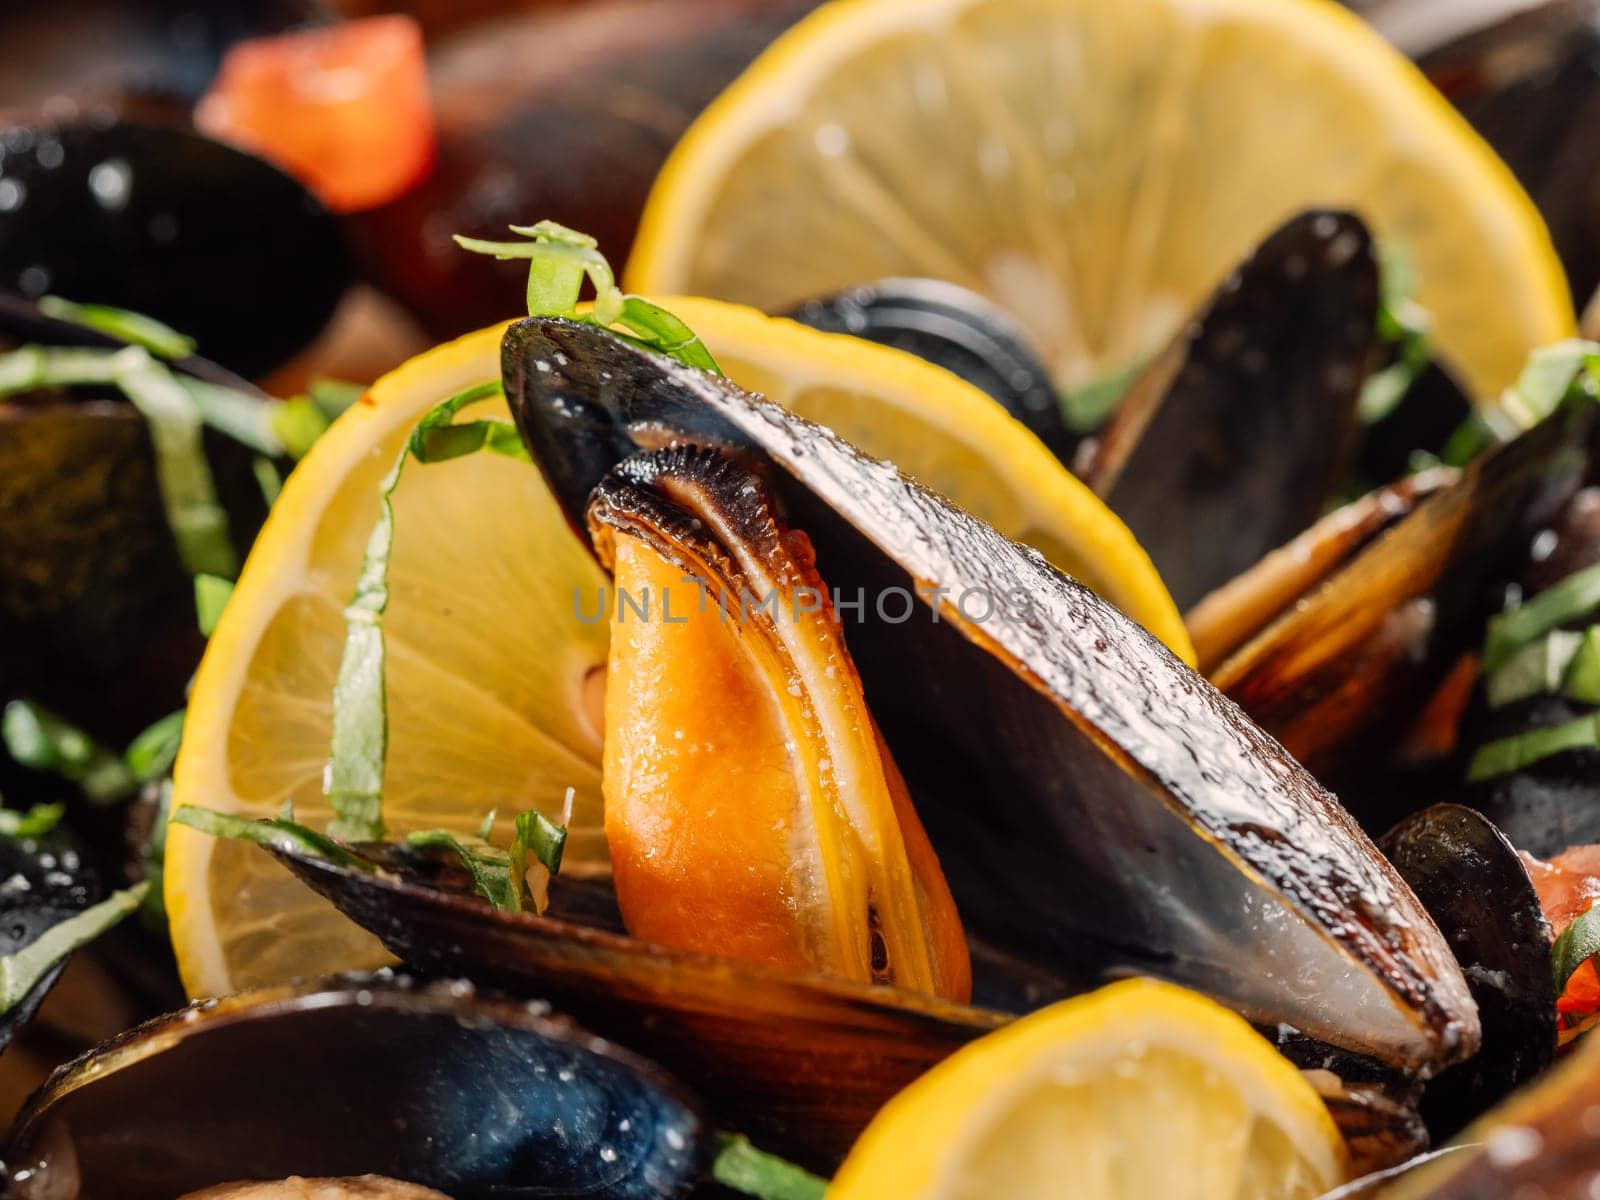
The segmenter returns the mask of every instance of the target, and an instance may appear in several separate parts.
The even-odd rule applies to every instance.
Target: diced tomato
[[[1566,1016],[1584,1016],[1600,1010],[1600,976],[1597,972],[1594,961],[1590,959],[1582,964],[1570,978],[1563,994],[1557,1002],[1557,1011]]]
[[[1547,862],[1523,854],[1543,911],[1556,937],[1560,936],[1572,922],[1600,902],[1600,844],[1570,847]],[[1557,1003],[1564,1039],[1573,1035],[1576,1027],[1600,1013],[1600,976],[1592,959],[1585,962],[1573,973]]]
[[[198,104],[195,121],[203,132],[257,153],[299,177],[334,211],[357,211],[378,206],[404,192],[428,172],[434,156],[434,129],[429,103],[421,27],[409,16],[393,15],[350,21],[334,26],[241,42],[228,51],[212,90]]]

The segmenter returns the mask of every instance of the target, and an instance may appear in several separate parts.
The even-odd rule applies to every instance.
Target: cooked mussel
[[[1320,513],[1340,481],[1355,445],[1355,405],[1376,351],[1378,269],[1370,233],[1354,214],[1315,210],[1296,216],[1263,241],[1250,258],[1221,284],[1197,319],[1135,379],[1108,425],[1079,458],[1079,472],[1129,526],[1149,553],[1181,609],[1188,607],[1303,530]]]
[[[0,955],[12,956],[38,941],[44,934],[100,900],[103,888],[98,873],[89,865],[74,839],[60,828],[33,836],[0,836]],[[44,971],[22,996],[7,996],[11,1003],[0,1015],[0,1050],[30,1020],[60,976],[66,962],[64,958]]]
[[[902,770],[972,938],[1053,974],[1063,992],[1115,973],[1148,972],[1201,988],[1265,1023],[1286,1022],[1324,1040],[1424,1071],[1472,1052],[1477,1023],[1460,974],[1424,911],[1335,801],[1238,711],[1143,632],[1048,564],[836,436],[718,378],[659,359],[586,325],[534,318],[511,327],[504,342],[504,384],[525,440],[576,528],[606,473],[641,448],[692,442],[772,463],[772,483],[792,525],[811,536],[819,569],[839,595],[867,597],[849,640],[871,711]],[[907,605],[877,612],[882,598],[901,596]]]
[[[0,509],[20,517],[0,523],[0,639],[7,648],[1,669],[6,697],[29,696],[66,713],[105,739],[119,742],[182,705],[184,688],[204,644],[194,620],[192,584],[183,566],[163,504],[156,459],[146,420],[115,388],[41,388],[0,397]],[[218,432],[206,430],[204,448],[234,546],[248,546],[266,513],[250,450]],[[121,345],[114,338],[50,316],[20,297],[0,291],[0,352],[25,344],[101,350]],[[222,367],[192,354],[170,365],[182,375],[266,401],[264,395]]]
[[[0,125],[0,287],[34,297],[49,293],[80,301],[115,305],[150,315],[196,338],[200,353],[246,376],[258,377],[305,347],[326,324],[348,281],[341,238],[328,213],[298,182],[255,157],[186,131],[137,125],[86,123],[58,125]]]
[[[477,996],[470,987],[444,983],[427,986],[381,977],[348,977],[203,1002],[135,1029],[57,1071],[19,1116],[6,1152],[13,1196],[61,1198],[104,1196],[160,1200],[231,1181],[375,1175],[432,1187],[454,1198],[574,1195],[640,1200],[687,1195],[704,1172],[710,1138],[696,1104],[655,1066],[591,1035],[539,1003],[516,1003]]]
[[[1473,460],[1455,481],[1440,488],[1211,672],[1210,679],[1311,770],[1340,784],[1382,765],[1420,706],[1465,651],[1477,645],[1485,618],[1500,598],[1495,586],[1509,579],[1534,532],[1552,517],[1579,486],[1588,463],[1587,442],[1595,421],[1593,400],[1575,396],[1530,430]],[[1354,809],[1360,816],[1359,795],[1348,791]]]
[[[1431,1080],[1422,1100],[1422,1112],[1436,1141],[1450,1137],[1497,1099],[1541,1072],[1553,1061],[1556,1044],[1556,994],[1550,970],[1551,933],[1526,866],[1510,842],[1481,814],[1458,805],[1441,804],[1420,811],[1387,833],[1380,844],[1444,934],[1461,965],[1479,1012],[1484,1039],[1478,1055]]]
[[[885,279],[797,305],[789,314],[803,323],[828,332],[845,333],[904,350],[952,371],[1004,405],[1064,461],[1071,461],[1076,439],[1063,420],[1060,402],[1047,368],[1029,344],[1026,333],[1013,317],[983,296],[946,281],[919,278]]]

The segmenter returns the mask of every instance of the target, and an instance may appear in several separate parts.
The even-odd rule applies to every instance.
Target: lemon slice
[[[890,276],[929,275],[972,288],[1011,310],[1030,330],[1062,386],[1079,387],[1116,372],[1163,344],[1238,260],[1281,220],[1306,207],[1352,207],[1410,258],[1442,352],[1479,396],[1493,396],[1515,378],[1530,349],[1570,335],[1575,320],[1562,272],[1541,219],[1506,167],[1407,61],[1355,17],[1325,0],[835,0],[779,39],[692,125],[652,189],[626,278],[634,290],[709,295],[774,311],[851,284]]]
[[[863,1133],[828,1191],[829,1200],[985,1200],[993,1196],[1013,1200],[1310,1200],[1343,1181],[1345,1151],[1338,1130],[1311,1085],[1243,1020],[1208,999],[1168,984],[1132,979],[1040,1011],[981,1039],[924,1075],[889,1103]]]
[[[498,808],[502,845],[514,812],[532,806],[557,814],[568,786],[576,798],[566,860],[572,870],[605,865],[598,774],[607,625],[591,620],[601,573],[572,532],[535,469],[497,456],[482,455],[408,469],[394,496],[396,531],[388,614],[390,741],[384,817],[395,832],[442,826],[468,832]],[[422,354],[384,378],[331,429],[290,476],[249,559],[197,674],[175,777],[174,801],[246,815],[271,815],[289,798],[300,818],[320,828],[330,815],[321,791],[332,720],[331,697],[345,633],[343,616],[378,509],[378,483],[416,422],[441,399],[499,375],[501,328],[491,328]],[[993,401],[952,375],[901,353],[713,302],[671,301],[738,381],[831,424],[868,449],[900,463],[1085,580],[1192,662],[1193,653],[1175,608],[1129,531]],[[180,969],[191,994],[208,995],[383,961],[377,942],[337,915],[256,848],[172,826],[166,844],[166,897]]]

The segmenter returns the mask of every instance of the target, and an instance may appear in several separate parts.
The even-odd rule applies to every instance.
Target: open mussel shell
[[[1218,288],[1198,318],[1134,380],[1112,420],[1079,460],[1079,473],[1128,525],[1152,559],[1180,608],[1187,608],[1311,524],[1337,486],[1354,448],[1356,401],[1375,352],[1378,272],[1371,236],[1356,215],[1311,210],[1282,225]]]
[[[1467,647],[1476,645],[1498,598],[1494,584],[1507,580],[1533,534],[1577,490],[1588,464],[1587,443],[1595,423],[1592,399],[1566,403],[1525,434],[1475,459],[1454,482],[1444,485],[1213,670],[1210,679],[1318,776],[1341,784],[1382,767],[1393,744],[1406,733],[1410,719]],[[1362,816],[1357,792],[1345,789],[1346,800]]]
[[[1479,1011],[1483,1040],[1478,1055],[1431,1080],[1421,1102],[1422,1111],[1436,1142],[1453,1135],[1495,1101],[1545,1069],[1553,1061],[1556,1043],[1556,993],[1550,969],[1551,932],[1525,865],[1508,839],[1482,814],[1459,805],[1440,804],[1416,813],[1389,831],[1379,843],[1444,934],[1461,965]]]
[[[981,295],[946,281],[920,278],[894,278],[863,285],[801,304],[787,314],[800,322],[828,332],[844,333],[901,349],[951,371],[994,398],[1064,461],[1070,459],[1075,440],[1063,421],[1059,399],[1047,368],[1027,341],[1027,334],[1015,318]]]
[[[204,644],[194,619],[192,583],[180,563],[161,497],[154,454],[144,418],[118,392],[102,389],[82,393],[36,392],[0,399],[0,510],[18,517],[0,523],[0,642],[6,647],[0,672],[8,696],[26,695],[66,713],[104,739],[118,743],[182,705],[185,686]],[[253,453],[218,432],[207,430],[205,447],[235,547],[248,547],[265,515],[265,505],[252,468]],[[103,348],[120,344],[103,334],[45,316],[22,297],[0,291],[0,351],[25,343]],[[191,356],[171,365],[182,374],[249,393],[256,390],[215,362]]]
[[[195,338],[201,355],[256,378],[292,357],[323,329],[349,281],[341,239],[331,217],[301,184],[261,159],[186,131],[129,124],[8,125],[0,126],[0,286],[34,298],[47,292],[78,301],[116,305],[152,316]]]
[[[503,377],[522,435],[576,528],[594,487],[613,464],[643,446],[701,442],[768,460],[791,527],[810,535],[820,573],[841,596],[865,598],[846,634],[873,713],[908,783],[970,935],[991,948],[1056,975],[1063,992],[1123,973],[1152,973],[1215,995],[1266,1025],[1282,1021],[1324,1040],[1423,1071],[1467,1055],[1476,1045],[1476,1017],[1458,969],[1427,915],[1337,802],[1241,713],[1141,629],[1042,559],[832,433],[727,382],[632,347],[588,325],[533,318],[510,327],[503,346]],[[923,604],[946,588],[938,622]]]
[[[1196,650],[1198,669],[1206,675],[1215,670],[1231,655],[1295,605],[1387,529],[1412,512],[1421,501],[1457,478],[1455,469],[1440,466],[1411,475],[1339,507],[1238,576],[1209,594],[1185,613],[1185,623]]]
[[[353,977],[253,992],[195,1005],[137,1028],[58,1070],[18,1116],[6,1155],[14,1197],[118,1196],[131,1200],[162,1200],[223,1182],[372,1174],[433,1187],[459,1200],[491,1197],[579,1196],[639,1200],[686,1195],[703,1174],[711,1136],[695,1102],[654,1066],[551,1013],[548,1006],[481,998],[468,987],[439,984],[424,987],[381,977]]]
[[[295,873],[414,968],[434,974],[464,976],[517,994],[544,996],[594,1030],[654,1059],[689,1083],[722,1121],[749,1134],[764,1146],[826,1171],[836,1164],[879,1108],[899,1090],[962,1045],[1004,1024],[1005,1015],[896,990],[794,974],[648,945],[616,932],[560,919],[495,911],[479,901],[387,875],[360,874],[314,859],[278,854]]]

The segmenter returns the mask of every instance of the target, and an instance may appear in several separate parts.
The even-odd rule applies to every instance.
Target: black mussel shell
[[[1389,413],[1367,425],[1362,433],[1354,471],[1360,479],[1373,482],[1399,480],[1410,472],[1417,452],[1440,453],[1454,432],[1473,413],[1473,403],[1443,364],[1435,360],[1423,371]]]
[[[194,619],[192,583],[181,566],[162,503],[148,430],[137,410],[117,393],[103,388],[81,393],[45,392],[0,399],[0,512],[18,515],[0,524],[0,696],[28,696],[64,712],[110,742],[121,742],[183,703],[184,689],[204,644]],[[252,468],[253,452],[214,430],[205,431],[205,447],[235,547],[249,547],[265,515],[265,505]],[[45,316],[24,298],[0,291],[0,351],[21,344],[103,347],[120,344],[103,334]],[[181,373],[258,396],[256,389],[226,369],[196,355],[171,364]]]
[[[132,1030],[58,1070],[19,1115],[6,1153],[13,1195],[22,1198],[77,1194],[155,1200],[230,1181],[375,1174],[433,1187],[460,1200],[566,1195],[625,1200],[652,1200],[687,1195],[704,1172],[711,1136],[695,1102],[653,1065],[581,1029],[545,1006],[477,997],[469,986],[442,983],[424,987],[377,975],[256,991],[201,1003]]]
[[[0,125],[0,287],[34,297],[48,292],[73,300],[117,305],[154,317],[197,339],[200,354],[247,376],[258,377],[293,356],[323,330],[349,280],[341,238],[331,217],[300,183],[258,158],[186,131],[126,124]]]
[[[786,314],[807,325],[828,332],[845,333],[903,350],[951,371],[997,400],[1064,461],[1070,461],[1075,440],[1063,421],[1058,395],[1047,368],[1027,342],[1027,335],[1016,320],[985,297],[954,284],[931,278],[885,279],[801,304]]]
[[[1484,1037],[1479,1054],[1430,1081],[1420,1107],[1436,1142],[1452,1136],[1495,1101],[1550,1066],[1556,1047],[1556,994],[1550,968],[1551,932],[1525,865],[1509,840],[1482,814],[1457,805],[1440,804],[1418,812],[1389,831],[1379,843],[1442,931],[1461,965],[1479,1011]]]
[[[1313,772],[1344,789],[1365,774],[1383,771],[1393,745],[1407,733],[1412,718],[1465,650],[1478,646],[1487,616],[1496,608],[1529,540],[1575,492],[1587,471],[1595,404],[1590,398],[1574,398],[1518,438],[1476,458],[1455,481],[1437,491],[1214,670],[1210,679]]]
[[[1319,515],[1342,478],[1355,444],[1355,406],[1376,347],[1378,272],[1371,236],[1358,217],[1345,212],[1309,211],[1282,225],[1218,288],[1199,317],[1135,380],[1108,426],[1080,458],[1079,473],[1129,526],[1155,564],[1181,610],[1187,608],[1308,526]]]
[[[595,485],[615,463],[642,448],[689,443],[716,446],[767,464],[791,526],[810,536],[821,575],[840,596],[866,598],[846,632],[871,710],[904,774],[970,935],[994,951],[1054,972],[1061,988],[1080,988],[1128,972],[1155,974],[1218,995],[1264,1023],[1288,1022],[1312,1035],[1421,1071],[1471,1053],[1475,1020],[1459,970],[1425,913],[1333,799],[1230,704],[1138,627],[1044,561],[837,436],[722,379],[638,350],[586,324],[530,319],[510,327],[503,344],[503,379],[523,437],[576,528]],[[988,596],[992,606],[945,604],[931,620],[933,587],[955,597]],[[907,617],[897,622],[881,610],[883,597],[907,596]],[[1317,973],[1362,995],[1334,999],[1331,982],[1304,989]],[[1273,930],[1240,928],[1260,916]],[[1283,955],[1307,960],[1288,970]]]
[[[8,956],[28,947],[47,931],[101,899],[102,882],[73,839],[60,829],[39,838],[0,837],[0,956]],[[30,1020],[64,968],[65,960],[41,977],[25,996],[0,1017],[0,1050]]]
[[[693,1087],[725,1126],[740,1129],[766,1147],[821,1171],[831,1171],[879,1108],[904,1086],[961,1046],[1005,1023],[1003,1015],[898,991],[755,967],[649,945],[588,922],[592,896],[570,903],[572,880],[557,879],[547,916],[495,911],[476,899],[389,874],[362,874],[318,860],[281,853],[280,860],[351,919],[379,937],[400,960],[431,974],[461,976],[520,995],[538,995],[580,1018],[585,1025],[658,1061]]]

